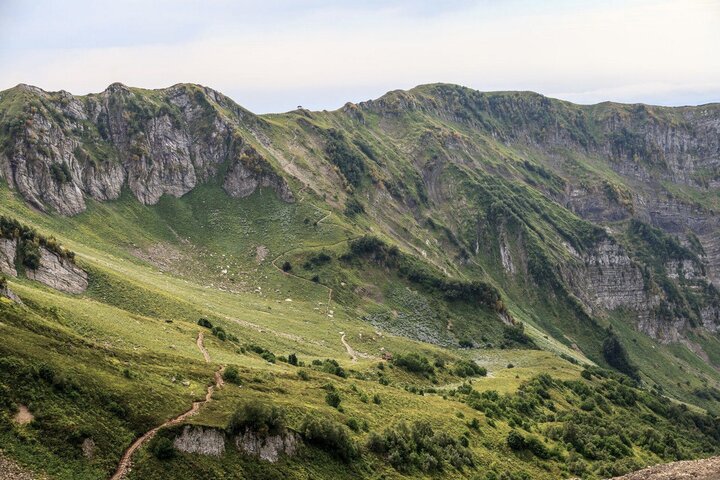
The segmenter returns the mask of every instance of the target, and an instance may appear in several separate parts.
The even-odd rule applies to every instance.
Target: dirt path
[[[202,354],[206,363],[210,363],[211,359],[209,354],[207,350],[204,346],[204,334],[203,332],[199,332],[196,342],[196,344],[198,348]]]
[[[203,405],[211,401],[215,389],[221,388],[224,384],[222,373],[225,367],[220,367],[214,374],[215,384],[208,387],[204,400],[194,401],[190,409],[176,417],[175,417],[152,429],[136,439],[124,453],[115,472],[109,480],[121,480],[125,478],[126,474],[130,471],[132,456],[140,447],[153,438],[160,429],[178,424],[197,413]],[[204,345],[204,337],[203,332],[199,332],[196,343],[207,364],[211,362],[210,356]]]
[[[351,358],[353,362],[357,362],[357,354],[347,341],[345,340],[346,334],[343,332],[341,332],[341,341],[344,346],[345,347],[348,354]]]
[[[682,461],[658,465],[641,470],[619,477],[615,477],[611,480],[716,480],[720,480],[720,457],[713,457],[707,459],[687,461]]]

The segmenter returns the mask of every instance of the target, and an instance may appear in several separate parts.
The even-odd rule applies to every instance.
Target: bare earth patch
[[[18,424],[23,425],[30,423],[34,418],[33,414],[29,410],[25,405],[19,405],[18,412],[14,417],[14,421]]]
[[[720,456],[707,459],[675,462],[666,464],[658,465],[641,470],[620,477],[616,477],[612,480],[687,480],[691,479],[696,480],[720,480]]]
[[[263,262],[267,256],[269,252],[268,248],[264,245],[260,245],[256,247],[256,252],[255,261],[259,264]]]

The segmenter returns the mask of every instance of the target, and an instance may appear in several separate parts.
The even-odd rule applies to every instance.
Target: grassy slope
[[[469,263],[456,261],[462,247],[472,252],[476,221],[493,202],[514,197],[542,205],[552,222],[521,202],[519,216],[545,239],[542,252],[550,259],[562,259],[560,230],[581,235],[584,224],[545,197],[536,174],[523,168],[523,161],[544,162],[540,153],[511,147],[453,122],[415,111],[397,121],[368,113],[363,127],[342,113],[312,114],[314,125],[343,129],[351,139],[363,139],[379,157],[374,166],[368,158],[370,176],[382,182],[401,177],[419,207],[381,200],[368,177],[354,195],[370,206],[367,214],[349,220],[327,205],[340,207],[348,194],[338,191],[331,174],[314,182],[318,195],[307,188],[296,205],[282,204],[267,190],[243,200],[229,199],[216,184],[203,185],[180,199],[163,197],[158,205],[144,208],[126,193],[117,202],[91,203],[86,213],[70,218],[33,212],[4,186],[0,189],[0,214],[13,216],[55,236],[78,254],[78,262],[91,273],[91,289],[80,297],[62,295],[25,280],[10,280],[10,286],[26,301],[28,309],[4,305],[2,328],[12,340],[3,343],[3,356],[15,358],[30,371],[29,377],[3,376],[1,383],[17,391],[10,396],[13,404],[28,404],[39,420],[36,424],[2,430],[4,449],[27,464],[61,478],[101,478],[111,470],[123,446],[146,429],[184,410],[193,398],[200,397],[215,368],[204,364],[194,344],[197,317],[205,316],[239,338],[238,344],[207,338],[213,363],[240,366],[244,387],[229,386],[191,422],[222,427],[238,403],[257,398],[287,406],[293,427],[298,425],[303,408],[343,422],[351,416],[364,419],[375,432],[402,419],[429,418],[436,427],[457,436],[467,430],[464,421],[475,416],[483,420],[479,434],[471,433],[471,446],[482,468],[526,472],[534,478],[555,478],[567,474],[562,460],[542,461],[523,452],[520,466],[505,444],[509,419],[499,419],[493,428],[481,414],[453,396],[441,397],[461,385],[459,377],[441,373],[438,385],[396,369],[388,373],[392,385],[379,385],[375,366],[382,351],[401,352],[420,351],[432,358],[472,358],[488,368],[491,376],[473,381],[475,390],[511,393],[537,374],[546,372],[559,379],[578,379],[581,368],[557,357],[556,351],[590,362],[569,346],[577,342],[593,360],[598,360],[602,326],[610,322],[631,342],[631,359],[640,364],[651,383],[659,383],[674,397],[713,407],[691,395],[693,389],[717,382],[717,373],[682,345],[660,346],[633,331],[620,312],[590,328],[576,321],[566,305],[529,283],[506,278],[495,250],[480,250]],[[337,268],[337,264],[306,272],[299,268],[310,253],[324,248],[341,255],[346,240],[370,229],[385,236],[459,278],[488,280],[502,291],[513,316],[525,322],[536,343],[549,351],[441,348],[392,335],[409,329],[372,326],[361,318],[382,311],[411,311],[421,303],[440,313],[435,326],[452,320],[454,341],[465,336],[496,342],[502,333],[497,319],[456,306],[450,308],[428,293],[412,292],[388,272],[371,268]],[[210,478],[213,472],[251,472],[259,468],[264,476],[298,478],[361,474],[376,468],[391,477],[400,475],[370,454],[350,471],[314,448],[295,460],[272,467],[229,453],[219,461],[187,454],[166,465],[141,450],[137,463],[136,478],[162,478],[166,471],[192,471],[196,478]],[[322,146],[310,129],[296,122],[300,114],[267,117],[276,151],[268,152],[279,164],[287,156],[298,168],[317,171]],[[283,356],[295,351],[304,362],[330,357],[357,373],[345,380],[311,370],[310,382],[298,380],[295,367],[269,363],[237,348],[253,342]],[[422,200],[419,171],[435,156],[454,158],[459,166],[445,172],[448,204]],[[623,183],[606,165],[582,156],[574,164],[590,181]],[[64,435],[72,425],[82,433],[49,450],[41,435],[53,427]],[[342,392],[344,415],[325,405],[323,384],[334,382]],[[104,410],[105,398],[92,398],[73,406],[67,399],[103,391],[126,409]],[[32,376],[42,362],[72,380],[67,392],[62,381]],[[81,459],[79,443],[86,435],[97,439],[98,453],[91,463]],[[351,363],[339,339],[344,331],[352,347],[370,356]],[[381,406],[363,403],[351,386],[384,399]],[[281,274],[271,260],[292,262],[297,277]],[[637,462],[668,459],[636,446]],[[720,351],[714,337],[696,339],[709,352]],[[415,395],[404,388],[437,388],[438,394]],[[333,288],[332,318],[325,312],[329,286]],[[569,413],[578,409],[559,393],[558,401]],[[444,229],[428,227],[428,217],[458,237],[453,241]],[[686,448],[689,455],[707,454],[694,443]],[[533,432],[544,432],[553,422],[532,424]],[[81,342],[71,356],[63,352],[71,342]],[[265,261],[255,261],[260,246],[267,248]],[[369,295],[357,294],[355,287],[369,287]],[[421,153],[415,157],[406,155],[416,144]],[[124,411],[131,411],[132,422],[122,422]],[[320,276],[320,285],[308,280],[313,272]],[[450,469],[449,476],[474,475]],[[334,193],[321,202],[322,188]],[[678,377],[688,377],[690,384],[676,383]],[[590,461],[598,469],[608,460]],[[548,441],[566,454],[565,445]],[[154,265],[138,257],[156,258]],[[421,310],[414,322],[426,319]]]

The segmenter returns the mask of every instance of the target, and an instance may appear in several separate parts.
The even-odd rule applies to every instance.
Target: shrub
[[[310,378],[309,374],[304,370],[299,370],[298,372],[298,376],[301,380],[306,381],[308,381]]]
[[[415,352],[413,352],[406,355],[398,355],[393,359],[393,363],[409,372],[428,375],[434,373],[434,369],[427,358]]]
[[[72,175],[68,165],[65,161],[61,163],[54,163],[50,165],[50,172],[53,178],[57,183],[62,184],[66,183],[72,180]]]
[[[535,345],[533,341],[525,332],[524,325],[521,321],[513,325],[505,325],[503,328],[503,341],[501,345],[502,347],[509,348],[516,346],[534,347]]]
[[[300,429],[300,434],[306,442],[324,450],[336,457],[347,462],[358,456],[358,449],[345,427],[338,423],[324,417],[316,418],[309,415],[305,417]]]
[[[227,366],[223,372],[222,376],[225,381],[234,384],[239,385],[241,384],[241,380],[238,369],[234,366]]]
[[[335,375],[342,378],[346,378],[346,373],[336,360],[332,359],[326,359],[322,361],[317,360],[313,360],[312,364],[315,366],[319,366],[322,371]]]
[[[381,398],[379,394],[374,394],[373,399],[373,403],[378,405],[381,404]]]
[[[228,423],[227,430],[230,434],[241,434],[248,430],[262,436],[282,433],[285,429],[285,413],[276,407],[253,402],[244,404],[233,414]]]
[[[358,421],[354,418],[350,418],[346,421],[346,425],[354,432],[358,432],[360,429],[360,425]]]
[[[339,393],[333,390],[334,391],[329,391],[326,395],[325,400],[327,404],[335,408],[338,408],[341,402],[341,398]]]
[[[297,357],[295,353],[291,353],[288,357],[287,362],[288,363],[291,365],[296,366],[298,365],[298,361]]]
[[[385,429],[382,434],[372,433],[368,439],[367,449],[379,455],[383,455],[396,470],[407,473],[415,467],[426,472],[433,472],[441,470],[446,463],[460,469],[466,466],[472,466],[474,462],[470,451],[458,441],[443,432],[435,432],[428,422],[418,421],[409,426],[403,421],[394,427]]]
[[[148,447],[150,451],[157,459],[161,460],[165,460],[172,459],[176,453],[173,444],[171,440],[163,436],[156,436],[150,443]]]
[[[487,376],[487,369],[478,365],[474,361],[460,360],[455,364],[454,373],[458,376],[462,377],[479,376]]]
[[[356,199],[353,197],[349,197],[346,202],[344,214],[349,217],[353,217],[358,214],[365,212],[364,206]]]
[[[282,267],[283,272],[288,272],[292,270],[292,266],[289,261],[285,261],[282,265],[281,269]]]
[[[208,329],[212,329],[213,327],[212,323],[206,318],[200,318],[197,322],[198,325]]]
[[[506,439],[507,445],[513,450],[517,451],[522,450],[526,448],[526,442],[524,436],[516,430],[511,430]]]

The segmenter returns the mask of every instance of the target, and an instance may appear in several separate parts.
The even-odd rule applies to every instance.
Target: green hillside
[[[716,105],[682,109],[610,104],[579,106],[529,93],[482,93],[451,85],[428,85],[331,112],[298,111],[257,117],[213,90],[188,84],[150,92],[116,85],[102,93],[81,98],[18,87],[0,94],[0,215],[23,225],[0,235],[18,244],[17,277],[5,273],[0,289],[18,296],[0,295],[0,455],[31,471],[62,480],[110,478],[133,440],[198,405],[197,413],[163,428],[132,455],[128,479],[197,478],[442,478],[507,479],[606,478],[656,463],[715,455],[720,449],[720,362],[717,223],[719,169],[713,162],[706,117],[720,114]],[[67,260],[88,274],[86,291],[66,293],[36,280],[27,255],[63,245]],[[235,444],[255,441],[297,445],[270,462]],[[224,444],[222,453],[187,453],[177,446],[189,432],[198,432],[200,446]],[[667,136],[682,139],[685,169],[678,168],[679,154]]]

